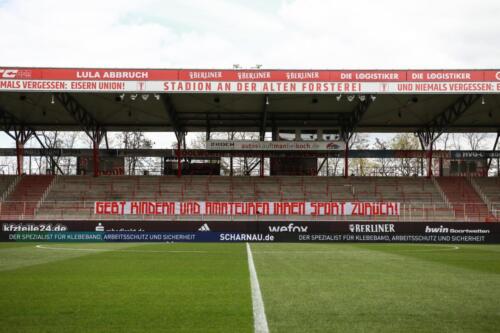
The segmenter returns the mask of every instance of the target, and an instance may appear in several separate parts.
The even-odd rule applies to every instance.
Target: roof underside
[[[265,127],[268,132],[273,128],[286,129],[298,128],[309,129],[338,129],[342,120],[349,116],[360,102],[358,97],[349,102],[344,94],[338,102],[337,95],[331,94],[308,95],[304,94],[283,95],[268,95],[268,105],[264,94],[233,94],[187,93],[168,95],[176,119],[172,120],[172,113],[168,112],[164,102],[150,93],[145,101],[140,93],[133,102],[128,94],[121,101],[118,94],[94,93],[70,93],[80,105],[92,115],[100,126],[110,131],[174,131],[176,127],[186,131],[259,131],[263,122],[263,113],[266,108]],[[451,105],[456,102],[460,95],[444,94],[414,95],[396,94],[379,94],[371,104],[356,127],[357,132],[413,132],[424,127]],[[66,131],[81,130],[81,126],[57,100],[52,104],[52,93],[26,92],[0,92],[0,107],[14,116],[23,124],[38,130],[62,130]],[[476,102],[460,117],[446,128],[449,132],[496,132],[500,127],[500,95],[484,95],[484,104],[481,99]]]

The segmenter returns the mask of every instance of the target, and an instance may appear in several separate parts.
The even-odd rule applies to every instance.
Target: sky
[[[376,68],[496,68],[500,57],[500,0],[452,0],[391,0],[365,1],[361,0],[339,1],[304,0],[287,1],[259,0],[250,1],[198,0],[144,0],[138,1],[116,0],[0,0],[0,25],[3,45],[0,60],[2,66],[40,66],[190,68],[230,68],[234,64],[250,67],[260,63],[265,68],[351,68],[355,69]]]
[[[348,1],[308,0],[232,0],[137,0],[0,0],[0,26],[2,45],[0,49],[0,66],[180,68],[232,68],[234,63],[246,68],[261,64],[264,68],[347,69],[499,68],[500,55],[500,1],[496,0],[352,0]],[[3,137],[0,141],[4,147],[6,141]]]

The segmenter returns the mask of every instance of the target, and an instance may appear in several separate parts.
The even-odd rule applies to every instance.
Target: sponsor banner
[[[500,158],[500,151],[451,151],[451,158],[453,159],[474,160],[490,158]]]
[[[345,143],[342,141],[242,141],[220,140],[210,140],[206,142],[206,150],[246,150],[269,151],[326,151],[345,150]]]
[[[430,71],[421,70],[417,71],[410,71],[406,72],[408,82],[479,82],[485,80],[485,72],[481,71],[467,70],[454,70],[450,71],[446,70],[442,70]]]
[[[325,151],[269,151],[243,150],[239,151],[229,149],[225,150],[217,149],[212,150],[202,149],[183,149],[180,153],[181,157],[187,157],[203,159],[210,159],[233,156],[240,157],[254,157],[263,155],[266,157],[299,157],[303,158],[312,157],[338,157],[343,156],[344,150],[333,151],[329,150]],[[173,149],[100,149],[99,155],[103,157],[164,157],[168,159],[177,159],[177,151]],[[349,156],[352,158],[424,158],[428,156],[428,152],[421,150],[369,150],[359,149],[357,150],[349,150]],[[93,153],[92,149],[61,148],[55,149],[32,148],[26,148],[23,150],[24,156],[44,156],[48,155],[57,156],[83,156],[91,157]],[[460,156],[457,154],[463,154],[469,159],[479,159],[484,158],[485,154],[489,157],[495,157],[500,156],[500,151],[478,151],[481,153],[466,151],[454,151],[455,156]],[[451,158],[451,151],[442,151],[436,150],[432,152],[434,158]],[[0,156],[16,156],[16,148],[0,148]]]
[[[181,157],[187,157],[203,159],[210,159],[233,156],[238,157],[253,157],[260,156],[261,152],[266,157],[300,157],[304,158],[311,157],[340,157],[344,154],[343,150],[300,150],[296,151],[262,150],[260,151],[251,149],[242,150],[238,151],[238,148],[230,148],[230,144],[225,143],[216,148],[204,149],[187,149],[181,151]],[[169,159],[177,159],[177,151],[173,149],[102,149],[98,152],[103,158],[112,157],[165,157]],[[421,150],[371,150],[359,149],[357,150],[349,150],[349,157],[354,158],[424,158],[428,157],[428,152]],[[435,150],[433,153],[433,158],[478,160],[489,158],[500,158],[500,151],[487,151],[483,150],[473,151],[463,151],[458,150],[450,151]],[[54,149],[34,148],[26,148],[23,150],[24,156],[67,156],[86,157],[91,158],[93,153],[93,149],[59,148]],[[0,156],[16,156],[16,148],[0,148]],[[220,140],[223,142],[232,142],[230,141]]]
[[[10,80],[0,79],[0,91],[65,92],[140,93],[232,93],[299,94],[380,94],[409,93],[418,94],[441,93],[451,94],[468,93],[496,93],[500,91],[500,82],[358,82],[227,82],[205,81],[84,81],[34,80]]]
[[[389,223],[385,222],[224,222],[220,221],[200,222],[144,221],[83,221],[43,222],[32,221],[26,222],[13,221],[1,223],[0,241],[62,242],[217,242],[380,242],[415,243],[500,243],[500,223],[474,223],[402,222]]]
[[[364,94],[377,93],[474,93],[478,92],[493,93],[500,91],[500,71],[456,70],[449,71],[445,70],[404,71],[390,70],[359,70],[355,71],[343,70],[186,70],[116,69],[8,68],[2,67],[0,71],[0,91],[37,91],[104,92],[146,92],[233,93],[317,93]]]
[[[129,201],[96,201],[94,204],[94,214],[111,215],[184,215],[195,216],[199,215],[226,216],[271,216],[275,215],[298,216],[343,216],[347,215],[366,216],[395,216],[400,215],[400,202],[221,202],[201,201],[181,202]]]
[[[289,81],[298,82],[306,81],[373,82],[468,82],[500,81],[500,70],[410,70],[406,71],[396,70],[300,70],[236,69],[229,70],[211,69],[101,69],[65,68],[12,68],[0,67],[0,79],[37,80],[86,81],[222,81],[230,82],[235,81],[255,81],[259,82],[278,81],[285,82]]]

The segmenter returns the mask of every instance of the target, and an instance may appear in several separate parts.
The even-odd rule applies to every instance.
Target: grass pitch
[[[49,244],[20,243],[14,244],[0,244],[0,332],[253,332],[252,302],[246,248],[244,244]],[[270,332],[498,332],[500,325],[500,246],[465,245],[329,244],[251,244],[253,256],[261,289]]]

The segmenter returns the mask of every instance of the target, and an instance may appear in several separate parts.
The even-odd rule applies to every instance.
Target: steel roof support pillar
[[[345,132],[347,131],[342,130],[340,134],[341,137],[345,144],[344,157],[344,178],[350,177],[349,176],[349,143],[353,133]]]
[[[17,175],[22,175],[23,173],[24,151],[24,147],[27,142],[32,136],[35,133],[29,129],[27,129],[23,127],[19,129],[14,131],[14,136],[16,144],[16,149],[17,171]]]
[[[94,177],[98,177],[99,173],[99,142],[97,142],[94,138],[92,143],[93,145],[93,173]]]
[[[177,147],[176,151],[177,163],[177,176],[179,179],[182,175],[182,149],[183,147],[185,151],[186,149],[186,133],[182,132],[178,132],[176,133],[177,141]]]
[[[429,145],[428,154],[428,167],[427,178],[431,178],[433,175],[433,143],[432,141]]]
[[[177,156],[177,177],[180,178],[182,174],[182,170],[181,153],[181,143],[179,140],[177,143],[177,148],[176,152]]]
[[[100,131],[98,126],[94,131],[91,132],[91,136],[90,137],[92,141],[93,149],[93,175],[94,177],[98,177],[100,173],[100,166],[99,147],[102,140],[105,136],[105,132]]]
[[[26,143],[34,133],[33,129],[26,127],[14,116],[8,112],[0,106],[0,123],[2,127],[6,134],[10,136],[15,141],[16,147],[17,174],[22,176],[23,170],[24,146]]]
[[[437,134],[432,131],[429,130],[425,131],[420,131],[415,134],[417,134],[422,147],[426,152],[426,156],[428,160],[427,167],[427,173],[426,177],[430,179],[433,175],[433,170],[432,166],[433,158],[433,147],[435,140],[439,137],[441,133]]]
[[[99,177],[99,146],[103,138],[107,136],[106,130],[102,128],[92,114],[80,104],[78,100],[69,93],[58,93],[54,95],[58,101],[64,108],[80,125],[89,138],[91,139],[93,147],[93,177]]]
[[[498,131],[497,129],[497,134],[492,150],[493,153],[496,150],[498,143],[500,135],[500,129]],[[492,162],[493,158],[489,158],[487,164],[486,177],[487,175],[489,170]],[[497,164],[497,168],[499,167]]]
[[[25,126],[23,122],[6,110],[0,105],[0,128],[4,130],[7,135],[8,135],[16,141],[16,149],[21,149],[16,152],[18,156],[24,149],[24,144],[28,141],[31,136],[34,136],[39,143],[42,148],[47,149],[43,143],[37,135],[35,129],[29,126]],[[64,174],[62,170],[56,162],[53,157],[49,151],[49,157],[51,161],[58,169],[61,174]],[[22,175],[22,158],[18,160],[18,168],[17,172]],[[18,140],[22,144],[18,146]],[[9,133],[14,131],[14,134]],[[20,156],[22,157],[22,153]]]
[[[168,94],[162,94],[161,98],[165,111],[170,122],[170,124],[174,131],[175,135],[177,139],[177,149],[176,151],[178,168],[177,173],[177,177],[181,177],[182,173],[182,161],[181,150],[183,146],[186,151],[186,140],[185,138],[187,133],[181,125],[179,119],[176,107],[175,106],[170,95]],[[207,138],[208,140],[210,135],[207,131]],[[207,125],[208,123],[208,117],[207,119]]]
[[[372,98],[365,97],[365,99],[360,101],[353,110],[348,116],[341,120],[341,128],[340,135],[346,146],[344,153],[344,176],[346,179],[349,175],[349,143],[354,133],[356,128],[359,124],[362,118],[370,106],[372,102]]]
[[[267,117],[269,102],[269,97],[268,95],[264,95],[262,110],[261,122],[260,129],[259,137],[260,141],[264,141],[265,139],[266,128],[267,122]],[[264,177],[264,156],[263,153],[260,157],[260,174],[259,172],[260,177]]]
[[[421,144],[427,153],[428,163],[428,167],[427,178],[432,177],[432,163],[433,147],[434,143],[445,130],[465,113],[476,101],[480,99],[482,95],[478,94],[468,94],[460,96],[460,97],[430,121],[427,125],[416,132],[419,138]]]
[[[349,140],[345,141],[346,146],[344,156],[344,176],[345,178],[349,177],[349,169],[348,171],[349,165]]]

